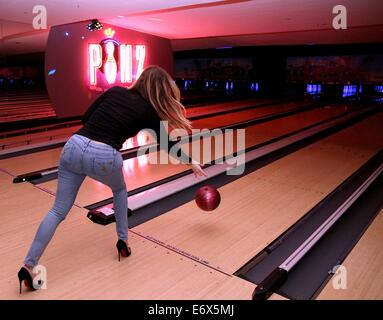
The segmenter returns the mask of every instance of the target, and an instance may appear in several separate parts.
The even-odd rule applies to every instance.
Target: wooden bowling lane
[[[222,202],[219,208],[210,213],[202,212],[193,201],[134,228],[135,232],[159,241],[195,256],[212,266],[228,273],[234,273],[299,219],[378,151],[383,147],[383,132],[381,128],[383,113],[379,113],[324,139],[295,152],[220,188]],[[358,138],[354,140],[355,132],[358,132]]]
[[[13,100],[4,100],[0,98],[0,122],[12,122],[16,121],[36,119],[38,118],[53,117],[56,115],[54,110],[52,106],[47,97],[43,98],[39,97],[28,99],[23,98],[25,97],[19,97],[19,99]]]
[[[201,106],[195,107],[189,108],[191,107],[186,106],[186,113],[187,117],[190,117],[203,115],[218,112],[218,111],[233,110],[247,106],[258,105],[260,104],[271,103],[277,100],[274,99],[266,98],[252,98],[248,99],[241,100],[216,103],[208,104]]]
[[[273,105],[269,105],[241,111],[235,112],[229,114],[225,114],[219,115],[212,117],[195,120],[192,123],[194,128],[211,128],[213,123],[213,127],[223,127],[231,124],[236,123],[250,119],[254,119],[259,118],[276,113],[279,113],[291,110],[308,105],[309,102],[302,100],[298,101],[292,101],[280,103]]]
[[[73,125],[65,128],[52,128],[45,131],[25,134],[17,136],[1,138],[0,141],[0,149],[7,149],[7,150],[29,144],[35,144],[41,142],[45,142],[70,136],[82,126],[79,122],[77,125]],[[253,98],[251,99],[241,100],[229,102],[212,104],[188,109],[186,112],[187,116],[198,116],[219,111],[234,110],[253,105],[273,102],[275,100],[269,99],[261,99]],[[293,103],[292,101],[285,103]],[[198,128],[203,125],[197,126]]]
[[[0,167],[9,171],[16,175],[18,175],[52,167],[57,166],[58,162],[61,152],[62,148],[55,148],[53,149],[47,150],[6,159],[0,160]]]
[[[327,119],[344,112],[343,107],[333,107],[331,108],[324,108],[316,109],[279,119],[246,128],[246,148],[255,145],[283,135],[322,120]],[[151,165],[148,164],[148,157],[142,156],[143,157],[129,159],[124,161],[124,168],[125,180],[129,191],[137,188],[189,169],[189,167],[184,165],[173,165],[169,164]],[[110,189],[102,184],[89,178],[86,178],[79,192],[76,202],[83,206],[89,205],[113,196]],[[57,180],[53,180],[40,185],[51,192],[56,192]],[[212,155],[216,154],[212,145],[213,151]]]
[[[115,246],[116,237],[114,224],[104,227],[95,224],[84,218],[85,210],[74,207],[58,228],[51,242],[40,261],[47,271],[47,288],[35,292],[25,291],[20,295],[18,290],[17,272],[20,267],[40,222],[53,203],[54,197],[29,184],[13,184],[10,176],[0,172],[0,197],[2,221],[0,228],[2,239],[0,243],[0,253],[3,262],[0,266],[0,281],[2,285],[0,292],[0,298],[5,300],[16,299],[38,300],[43,299],[217,299],[250,299],[255,286],[246,281],[210,268],[131,232],[130,237],[130,245],[133,252],[131,257],[118,262]],[[274,295],[272,299],[282,299],[279,295]]]
[[[78,130],[82,127],[80,126],[73,126],[73,127],[57,129],[48,131],[27,134],[20,136],[11,137],[0,139],[0,150],[6,150],[6,151],[14,149],[18,147],[22,147],[28,145],[35,145],[41,142],[56,142],[60,139],[68,138]]]
[[[0,160],[0,166],[8,170],[17,175],[40,170],[47,168],[58,166],[58,162],[62,147],[59,148],[51,149],[47,151],[43,151],[24,155],[3,160]],[[211,128],[213,124],[215,127],[227,125],[237,121],[243,121],[249,119],[251,111],[247,110],[242,112],[236,112],[233,121],[228,114],[215,117],[209,117],[208,123],[203,119],[195,120],[192,124],[197,128],[203,128],[201,127]],[[234,108],[253,104],[255,103],[254,99],[251,99],[211,105],[216,109],[220,106],[224,109],[228,109],[232,103]],[[287,102],[282,102],[268,107],[268,114],[274,113],[289,107],[292,108],[299,106],[299,103]],[[15,142],[19,147],[22,142],[19,137],[14,138],[0,139],[0,145]],[[266,115],[264,106],[258,112],[259,116]],[[55,133],[61,137],[62,130]],[[27,137],[30,140],[36,138],[35,136]],[[43,138],[39,132],[39,141]],[[204,107],[199,107],[195,109],[208,108],[208,106]],[[49,140],[49,134],[46,139]],[[131,138],[129,142],[133,142]]]
[[[199,119],[193,121],[193,126],[196,128],[210,128],[213,122],[215,127],[221,127],[250,119],[257,118],[280,112],[286,111],[307,105],[307,102],[301,101],[292,101],[279,103],[274,106],[267,105],[267,106],[235,112],[229,115],[225,114],[217,116]],[[9,137],[0,139],[0,149],[7,150],[17,147],[24,146],[28,144],[34,144],[42,142],[52,141],[68,137],[81,128],[81,125],[76,125],[65,128],[53,129],[48,131],[44,131],[17,136]],[[245,102],[249,103],[253,100],[248,101],[233,102],[232,110],[234,110],[246,106]],[[221,105],[213,105],[213,110],[214,112],[226,110],[230,107],[229,103],[224,103],[220,110],[217,108]],[[208,106],[195,108],[199,110],[200,108],[207,112]],[[199,111],[195,114],[204,114]]]
[[[9,150],[13,149],[17,147],[24,146],[29,144],[33,145],[42,142],[46,142],[69,137],[75,132],[79,130],[83,125],[74,125],[70,126],[64,128],[54,129],[32,133],[29,133],[21,135],[8,137],[0,139],[0,150]]]
[[[62,148],[49,149],[50,150],[33,153],[7,159],[0,160],[0,167],[8,170],[17,175],[53,167],[58,166],[58,160],[59,160]],[[225,126],[234,122],[243,121],[249,119],[249,110],[241,112],[237,112],[232,115],[223,115],[215,117],[209,117],[207,124],[205,119],[196,120],[193,124],[196,128],[207,128]],[[259,117],[277,112],[280,110],[284,111],[288,107],[293,109],[299,106],[299,104],[292,104],[290,102],[269,106],[269,113],[265,113],[265,108],[259,108]],[[255,114],[251,115],[255,117]]]
[[[24,120],[28,120],[40,118],[53,117],[56,115],[54,110],[50,102],[46,99],[39,99],[33,100],[29,99],[25,100],[19,99],[21,100],[9,101],[0,102],[0,122],[11,122]]]
[[[339,274],[332,277],[316,299],[323,300],[383,300],[383,270],[382,266],[383,262],[383,253],[381,245],[383,241],[383,209],[377,216],[364,234],[342,264],[346,269],[346,277],[341,280],[346,280],[346,288],[341,288],[335,289],[333,285],[333,281],[337,281],[341,278]]]

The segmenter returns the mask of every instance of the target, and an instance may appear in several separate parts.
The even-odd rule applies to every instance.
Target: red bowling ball
[[[220,194],[216,188],[212,186],[202,186],[197,192],[195,197],[195,201],[198,207],[203,210],[206,211],[210,211],[214,210],[219,206],[221,199]]]

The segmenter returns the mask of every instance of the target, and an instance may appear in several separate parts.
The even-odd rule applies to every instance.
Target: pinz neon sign
[[[109,28],[104,31],[107,38],[103,40],[98,44],[89,44],[88,47],[89,83],[93,86],[97,85],[97,76],[99,72],[103,73],[108,84],[114,84],[116,81],[119,73],[121,83],[132,83],[134,75],[137,79],[144,69],[146,50],[145,45],[139,45],[121,44],[113,38],[115,31]],[[133,73],[133,61],[135,61],[135,73]],[[133,60],[133,49],[135,53]]]

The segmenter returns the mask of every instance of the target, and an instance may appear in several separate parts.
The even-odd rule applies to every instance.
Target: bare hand
[[[207,176],[207,175],[203,170],[199,164],[193,161],[194,162],[190,164],[192,170],[193,170],[195,177],[202,176],[208,177]]]

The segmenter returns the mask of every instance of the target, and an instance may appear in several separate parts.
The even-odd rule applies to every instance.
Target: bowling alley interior
[[[33,1],[21,0],[0,2],[0,300],[383,300],[383,288],[383,143],[383,3],[379,0],[301,0],[197,0],[125,1],[119,0]],[[167,120],[190,125],[186,130],[170,125],[165,141],[151,132],[145,107],[162,122]],[[190,162],[174,159],[165,142],[189,157]],[[87,167],[104,170],[98,179],[87,171]],[[120,145],[108,143],[108,137],[124,137]],[[164,77],[150,78],[154,69]],[[60,220],[56,228],[52,216]],[[55,207],[66,207],[57,214]],[[67,180],[69,175],[80,180]]]

